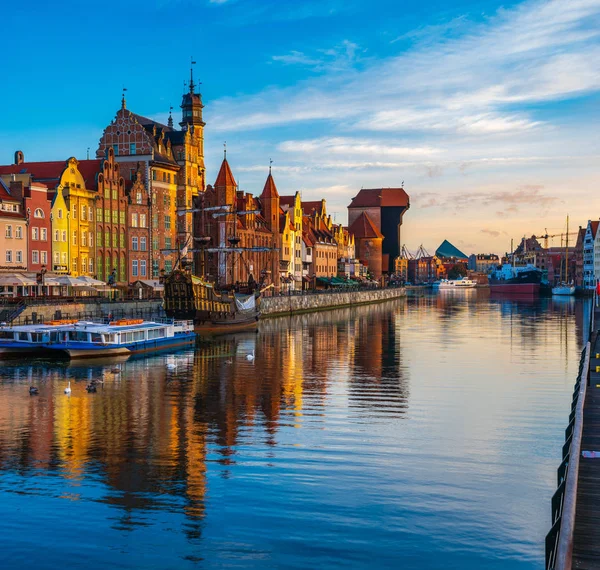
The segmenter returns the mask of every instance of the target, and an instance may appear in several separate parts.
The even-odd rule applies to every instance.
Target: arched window
[[[34,212],[34,217],[37,218],[45,218],[43,210],[41,208],[37,208]]]
[[[101,280],[103,279],[103,273],[104,267],[102,261],[102,255],[98,253],[97,258],[97,268],[98,270],[97,274],[97,278]],[[90,272],[92,271],[90,268]]]

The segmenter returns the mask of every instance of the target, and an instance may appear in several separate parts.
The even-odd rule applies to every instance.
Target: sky
[[[445,238],[467,253],[505,252],[524,235],[562,234],[569,214],[571,231],[600,216],[600,0],[453,0],[146,0],[106,0],[100,4],[69,0],[54,3],[26,0],[3,8],[4,48],[0,56],[3,84],[0,93],[0,164],[12,163],[15,149],[24,150],[26,161],[58,160],[95,154],[99,138],[120,107],[122,88],[127,87],[127,107],[136,113],[166,122],[171,104],[179,118],[181,98],[193,56],[195,79],[200,80],[204,106],[207,182],[214,182],[227,144],[227,158],[242,190],[260,195],[272,158],[274,179],[282,196],[300,191],[304,200],[326,198],[328,211],[339,224],[347,222],[347,206],[361,188],[404,187],[412,204],[403,221],[402,240],[413,253],[421,244],[432,254]],[[549,245],[562,244],[558,236]]]

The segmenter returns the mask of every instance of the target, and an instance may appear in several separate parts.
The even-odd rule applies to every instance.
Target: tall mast
[[[566,247],[565,268],[565,283],[568,283],[569,279],[568,270],[568,248],[569,226],[569,217],[567,214],[566,231]]]

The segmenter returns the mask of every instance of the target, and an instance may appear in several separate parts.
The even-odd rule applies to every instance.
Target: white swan
[[[71,394],[70,380],[69,379],[67,388],[65,388],[64,393],[67,394]]]
[[[167,364],[167,369],[171,371],[173,371],[177,370],[177,364],[175,363],[170,363],[172,362],[168,363]]]
[[[246,355],[246,359],[249,361],[254,361],[255,357],[255,353],[254,348],[251,354]]]

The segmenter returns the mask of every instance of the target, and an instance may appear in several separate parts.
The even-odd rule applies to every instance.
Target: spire
[[[168,126],[171,128],[173,128],[173,123],[172,112],[173,108],[171,105],[170,108],[168,122]]]
[[[226,155],[227,151],[226,144],[227,144],[225,140],[223,144],[224,148],[224,160],[226,160]]]
[[[271,175],[272,167],[273,160],[271,159],[270,158],[269,165],[269,175]]]
[[[189,90],[190,94],[194,94],[194,88],[195,86],[193,78],[193,67],[196,63],[197,62],[193,61],[193,55],[190,60],[191,61],[190,70],[190,75]]]
[[[226,158],[224,158],[216,180],[214,186],[215,188],[220,187],[235,187],[237,186],[236,182]]]
[[[122,92],[122,98],[121,103],[122,105],[122,109],[126,109],[126,102],[125,93],[127,90],[127,88],[123,87]]]
[[[261,199],[280,198],[271,172],[271,165],[269,168],[269,174],[266,181],[261,195]]]

